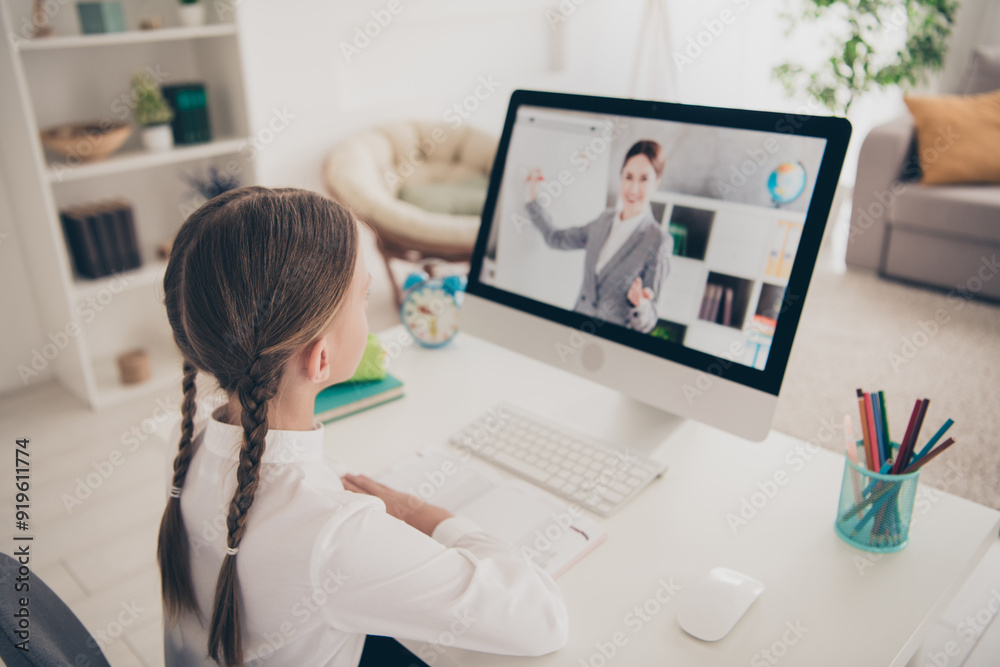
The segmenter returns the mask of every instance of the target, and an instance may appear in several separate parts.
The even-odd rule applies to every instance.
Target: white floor
[[[176,445],[165,440],[178,413],[179,388],[98,413],[91,412],[56,384],[49,383],[0,399],[0,435],[7,444],[19,437],[31,438],[33,555],[31,564],[34,572],[62,597],[99,641],[112,665],[163,665],[158,576],[155,561],[156,532],[164,500],[165,466]],[[910,667],[949,666],[985,667],[1000,664],[1000,623],[990,623],[1000,607],[1000,543],[994,546],[945,614]],[[369,244],[367,261],[374,279],[369,315],[372,331],[398,323],[383,267]],[[4,484],[6,516],[13,516],[12,484]],[[9,537],[2,548],[11,553]]]

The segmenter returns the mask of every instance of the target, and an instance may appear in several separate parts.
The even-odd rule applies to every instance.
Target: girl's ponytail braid
[[[227,521],[227,549],[217,582],[209,638],[209,655],[216,661],[228,666],[243,664],[240,636],[240,610],[239,585],[236,567],[236,556],[246,528],[247,517],[260,482],[260,461],[264,452],[268,423],[269,402],[277,392],[281,365],[274,359],[258,358],[237,385],[237,393],[242,408],[241,417],[244,434],[237,470],[237,488],[231,501]]]
[[[160,525],[157,549],[157,558],[161,572],[161,589],[165,610],[169,618],[176,619],[182,610],[187,609],[200,616],[193,590],[189,554],[190,548],[181,510],[180,495],[193,453],[193,439],[197,368],[186,359],[183,365],[184,374],[182,384],[184,396],[182,408],[181,436],[177,455],[174,460],[170,494]]]

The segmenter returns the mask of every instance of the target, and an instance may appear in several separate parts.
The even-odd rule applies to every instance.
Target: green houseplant
[[[139,72],[134,75],[132,81],[132,96],[135,101],[133,114],[137,123],[142,127],[142,141],[147,149],[155,151],[169,150],[173,145],[173,137],[171,128],[169,124],[174,117],[174,113],[164,98],[158,84],[150,79],[145,73]]]
[[[790,95],[802,92],[832,112],[847,115],[853,103],[866,92],[875,88],[899,87],[908,88],[925,82],[930,73],[941,69],[959,4],[956,0],[802,0],[805,5],[804,20],[814,20],[826,17],[837,17],[847,25],[847,33],[833,43],[832,51],[819,67],[811,71],[797,63],[786,62],[773,69],[773,75],[783,84]],[[883,42],[892,41],[893,34],[905,35],[905,43],[898,48],[884,47]],[[786,13],[790,31],[796,26],[796,19]]]

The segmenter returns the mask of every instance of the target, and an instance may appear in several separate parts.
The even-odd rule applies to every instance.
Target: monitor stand
[[[600,395],[576,400],[552,411],[550,417],[563,425],[586,433],[609,444],[628,447],[648,457],[673,435],[685,422],[684,418],[663,411],[618,392],[606,393],[602,391]]]

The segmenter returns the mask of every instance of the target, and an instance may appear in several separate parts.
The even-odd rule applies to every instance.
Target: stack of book
[[[726,287],[713,283],[708,283],[705,290],[701,307],[699,313],[699,319],[705,320],[727,326],[731,326],[734,292],[732,287]]]
[[[132,207],[126,200],[116,199],[72,207],[59,212],[67,243],[76,272],[82,277],[96,278],[139,267],[141,260]]]
[[[171,125],[175,144],[182,145],[206,142],[211,141],[212,137],[207,105],[207,97],[204,84],[194,82],[190,83],[163,85],[162,90],[164,97],[175,113]]]

